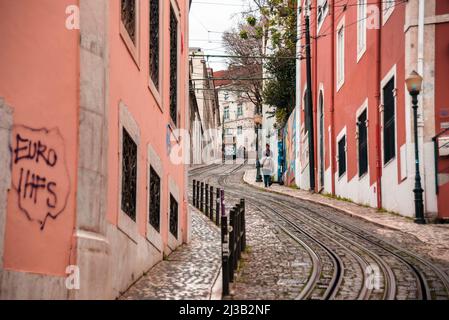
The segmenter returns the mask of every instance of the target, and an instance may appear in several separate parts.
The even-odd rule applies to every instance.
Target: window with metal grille
[[[367,119],[367,110],[364,110],[357,120],[358,138],[358,153],[359,157],[358,161],[359,165],[359,177],[361,177],[368,172],[368,156],[367,133],[367,125],[366,127]]]
[[[122,150],[122,176],[121,199],[121,208],[124,213],[129,216],[132,220],[136,221],[136,202],[137,180],[137,145],[132,138],[128,132],[123,127]]]
[[[159,90],[159,61],[160,39],[160,33],[159,4],[160,0],[150,0],[150,36],[149,51],[150,55],[149,59],[150,71],[150,76],[156,89]]]
[[[178,109],[177,103],[178,97],[178,85],[177,81],[178,79],[177,75],[178,63],[178,21],[174,10],[172,6],[170,8],[170,115],[172,120],[175,125],[177,125]]]
[[[136,0],[121,0],[121,19],[124,26],[129,35],[130,38],[135,45],[136,43]]]
[[[153,168],[154,167],[150,167],[150,191],[149,189],[150,194],[149,201],[150,201],[149,206],[149,220],[150,224],[156,231],[160,232],[160,204],[161,194],[160,196],[161,188],[161,181],[159,176]]]
[[[339,140],[338,145],[338,163],[339,177],[342,177],[346,172],[346,136],[344,136]]]
[[[170,233],[177,238],[178,236],[178,203],[176,200],[173,196],[174,195],[170,195]]]
[[[395,145],[395,115],[394,86],[394,76],[385,86],[383,89],[384,104],[383,119],[384,153],[384,164],[388,163],[391,160],[396,156]]]

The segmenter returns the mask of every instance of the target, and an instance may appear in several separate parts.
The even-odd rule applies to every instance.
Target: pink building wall
[[[12,148],[17,149],[17,135],[34,143],[40,141],[44,146],[57,150],[58,162],[54,168],[42,163],[36,163],[36,158],[13,161],[29,151],[13,152],[12,179],[12,187],[8,193],[8,204],[5,227],[3,261],[4,269],[61,276],[65,275],[65,268],[71,260],[72,237],[76,209],[75,202],[77,154],[77,137],[79,82],[79,32],[65,29],[65,11],[67,6],[77,2],[72,0],[55,1],[51,0],[35,1],[20,0],[16,1],[1,0],[0,7],[0,95],[13,110],[13,119]],[[57,201],[63,203],[63,208],[58,206],[55,211],[47,207],[46,200],[53,197],[46,189],[39,189],[36,204],[26,200],[20,201],[18,189],[21,169],[37,174],[49,181],[55,181],[59,184],[54,189],[58,197]],[[54,214],[62,210],[56,219],[49,218],[42,230],[39,221],[43,219],[48,210]],[[26,146],[27,142],[20,142],[19,147]],[[20,196],[24,194],[23,182]],[[51,130],[47,135],[43,130]],[[1,167],[1,171],[9,169]]]
[[[171,149],[182,147],[184,141],[175,139],[170,119],[169,93],[170,51],[169,24],[170,4],[174,7],[179,19],[178,94],[178,128],[188,128],[187,58],[188,0],[161,1],[161,35],[160,70],[162,82],[160,98],[155,97],[149,83],[149,1],[138,0],[139,30],[137,60],[131,55],[121,31],[120,1],[100,0],[20,0],[14,1],[0,0],[0,150],[0,298],[67,299],[116,298],[146,271],[188,239],[190,222],[187,214],[186,173],[184,165],[171,163],[167,140],[171,140]],[[134,224],[124,218],[120,206],[121,182],[121,125],[135,126],[138,137],[137,218]],[[148,172],[150,164],[161,171],[161,231],[158,235],[149,226]],[[169,233],[169,194],[175,194],[179,207],[179,237],[175,240]],[[79,7],[81,29],[71,30],[66,28],[68,6]],[[78,267],[80,272],[80,290],[72,290],[66,286],[68,266]]]

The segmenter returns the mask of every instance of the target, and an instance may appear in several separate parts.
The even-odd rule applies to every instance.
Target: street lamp
[[[260,168],[259,151],[259,129],[262,123],[262,116],[259,112],[255,115],[254,120],[256,132],[256,166],[257,170],[256,177],[256,182],[263,182]]]
[[[418,123],[417,119],[418,115],[418,96],[422,88],[422,84],[423,78],[416,72],[414,70],[406,80],[407,89],[412,97],[412,104],[414,119],[414,128],[415,150],[415,164],[416,168],[415,179],[415,187],[413,191],[415,198],[415,223],[420,224],[425,224],[424,214],[423,197],[423,190],[421,185],[420,166],[419,159],[418,136]]]

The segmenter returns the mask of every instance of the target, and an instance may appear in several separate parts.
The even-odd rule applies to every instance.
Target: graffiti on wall
[[[12,154],[12,179],[13,187],[17,194],[17,204],[20,210],[26,217],[31,222],[37,223],[41,230],[44,230],[48,219],[56,220],[65,210],[70,192],[70,180],[66,161],[64,140],[61,135],[58,129],[49,130],[45,129],[34,129],[23,126],[15,126],[13,134],[11,150]]]

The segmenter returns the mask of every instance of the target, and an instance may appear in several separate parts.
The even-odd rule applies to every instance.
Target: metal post
[[[310,23],[309,19],[310,11],[307,5],[306,10],[305,18],[306,44],[306,57],[307,91],[306,120],[306,127],[308,132],[309,152],[309,164],[310,186],[310,190],[313,191],[315,190],[315,162],[314,135],[313,114],[312,85],[311,56],[311,52],[310,45],[311,47],[310,32]]]
[[[228,232],[228,224],[226,215],[221,216],[221,232],[222,254],[222,287],[223,285],[222,292],[223,296],[229,295],[229,284],[230,280],[229,275],[229,250],[228,241],[229,237]]]
[[[209,217],[212,222],[214,219],[214,198],[213,200],[214,194],[214,190],[213,186],[210,186],[209,195]]]
[[[420,165],[419,157],[418,134],[418,124],[417,120],[418,114],[417,115],[418,105],[418,92],[411,92],[414,116],[414,127],[415,149],[415,172],[416,170],[415,179],[415,187],[413,191],[415,195],[415,223],[420,224],[425,224],[426,222],[424,218],[423,193],[424,191],[421,186]]]
[[[201,192],[200,199],[200,211],[204,213],[204,182],[201,182],[201,187],[200,194]]]
[[[204,214],[207,216],[209,216],[209,184],[206,183],[205,186],[205,209]]]
[[[221,192],[220,188],[217,188],[216,193],[216,223],[218,227],[220,224],[220,213],[221,203],[220,199],[221,197]]]
[[[200,207],[200,183],[201,182],[197,181],[196,186],[196,208],[199,209]]]
[[[234,222],[235,214],[235,208],[232,208],[230,212],[230,224],[231,230],[229,233],[229,253],[230,251],[229,258],[229,276],[230,282],[234,282],[235,260],[235,226]]]
[[[246,216],[246,210],[245,199],[241,199],[240,203],[242,210],[241,222],[242,226],[242,237],[241,246],[241,250],[243,253],[246,249],[246,219],[245,214]]]
[[[193,193],[192,202],[195,207],[196,199],[196,180],[193,180]]]

